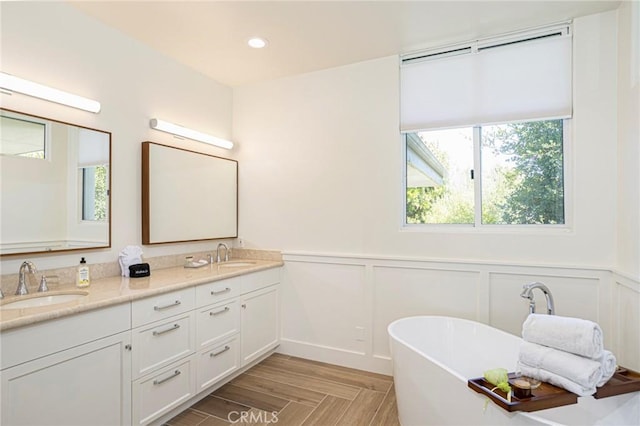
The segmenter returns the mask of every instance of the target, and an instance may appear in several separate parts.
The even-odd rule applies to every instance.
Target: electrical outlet
[[[355,340],[358,341],[365,341],[365,329],[364,327],[356,326],[355,329],[355,336],[356,334]]]
[[[237,240],[237,247],[240,248],[244,248],[244,239],[242,237],[238,237]]]

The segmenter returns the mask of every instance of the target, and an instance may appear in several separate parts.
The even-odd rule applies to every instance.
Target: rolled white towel
[[[601,328],[597,323],[587,320],[577,318],[565,317],[553,315],[530,314],[523,324],[522,336],[525,341],[535,343],[590,358],[596,358],[600,356],[603,350],[603,334]]]
[[[119,254],[118,262],[121,268],[121,272],[123,277],[129,277],[129,266],[135,264],[142,263],[142,256],[143,252],[140,246],[129,245],[124,248]]]
[[[607,383],[615,373],[617,365],[617,361],[613,353],[604,349],[600,357],[596,358],[597,361],[600,362],[602,369],[602,379],[598,382],[597,387],[601,387]]]
[[[601,362],[596,360],[580,356],[552,348],[524,341],[520,348],[519,357],[519,361],[531,367],[544,370],[572,381],[586,389],[595,388],[597,384],[601,381],[603,375]]]
[[[530,366],[521,362],[518,362],[518,367],[521,373],[526,376],[545,382],[552,384],[556,386],[567,390],[580,396],[586,396],[591,395],[596,392],[596,387],[585,387],[566,378],[543,369]]]

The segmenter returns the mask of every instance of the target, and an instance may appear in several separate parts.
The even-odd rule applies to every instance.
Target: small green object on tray
[[[484,371],[484,377],[486,381],[495,386],[499,389],[506,393],[510,393],[511,389],[509,384],[508,371],[503,368],[497,368],[493,369]]]
[[[509,412],[519,411],[530,412],[573,404],[577,403],[578,396],[570,392],[547,383],[542,382],[539,387],[532,391],[532,396],[522,399],[514,395],[511,400],[507,399],[509,394],[500,390],[483,376],[468,380],[468,387],[477,392],[486,396],[501,408]],[[520,376],[515,373],[509,373],[508,377],[511,381]]]

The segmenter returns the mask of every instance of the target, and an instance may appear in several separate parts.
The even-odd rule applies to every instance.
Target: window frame
[[[78,218],[77,222],[79,225],[86,224],[102,223],[110,221],[109,215],[110,211],[107,207],[104,219],[87,219],[85,216],[85,211],[87,200],[85,196],[88,190],[86,176],[87,169],[101,167],[105,167],[106,171],[106,195],[107,201],[110,201],[109,179],[110,175],[109,164],[99,164],[101,163],[89,165],[78,166],[77,171],[77,212]],[[94,172],[94,180],[95,178],[95,170]]]
[[[2,116],[14,120],[28,122],[43,126],[43,156],[42,158],[21,154],[0,154],[0,155],[5,156],[17,157],[35,160],[42,160],[50,162],[52,161],[52,152],[51,139],[52,125],[51,121],[41,117],[33,116],[29,116],[27,120],[24,115],[9,110],[2,110]]]
[[[558,234],[573,233],[574,216],[573,201],[574,188],[573,183],[573,149],[572,134],[573,120],[569,118],[563,118],[563,148],[564,220],[564,224],[482,224],[482,174],[480,128],[484,126],[509,123],[487,123],[464,126],[473,128],[474,162],[474,223],[464,224],[429,223],[416,224],[407,222],[407,136],[408,132],[400,133],[402,165],[401,169],[402,195],[401,223],[400,232],[448,232],[491,233],[518,233],[522,234],[531,233],[539,234],[543,233]],[[426,129],[423,131],[436,130],[446,130],[444,129]],[[529,120],[519,120],[516,122],[524,122]],[[418,130],[410,133],[419,133]]]

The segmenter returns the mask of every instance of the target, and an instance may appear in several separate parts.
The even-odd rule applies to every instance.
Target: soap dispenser
[[[90,279],[89,268],[86,263],[85,257],[82,257],[80,263],[78,267],[77,278],[77,287],[82,288],[90,286]]]

